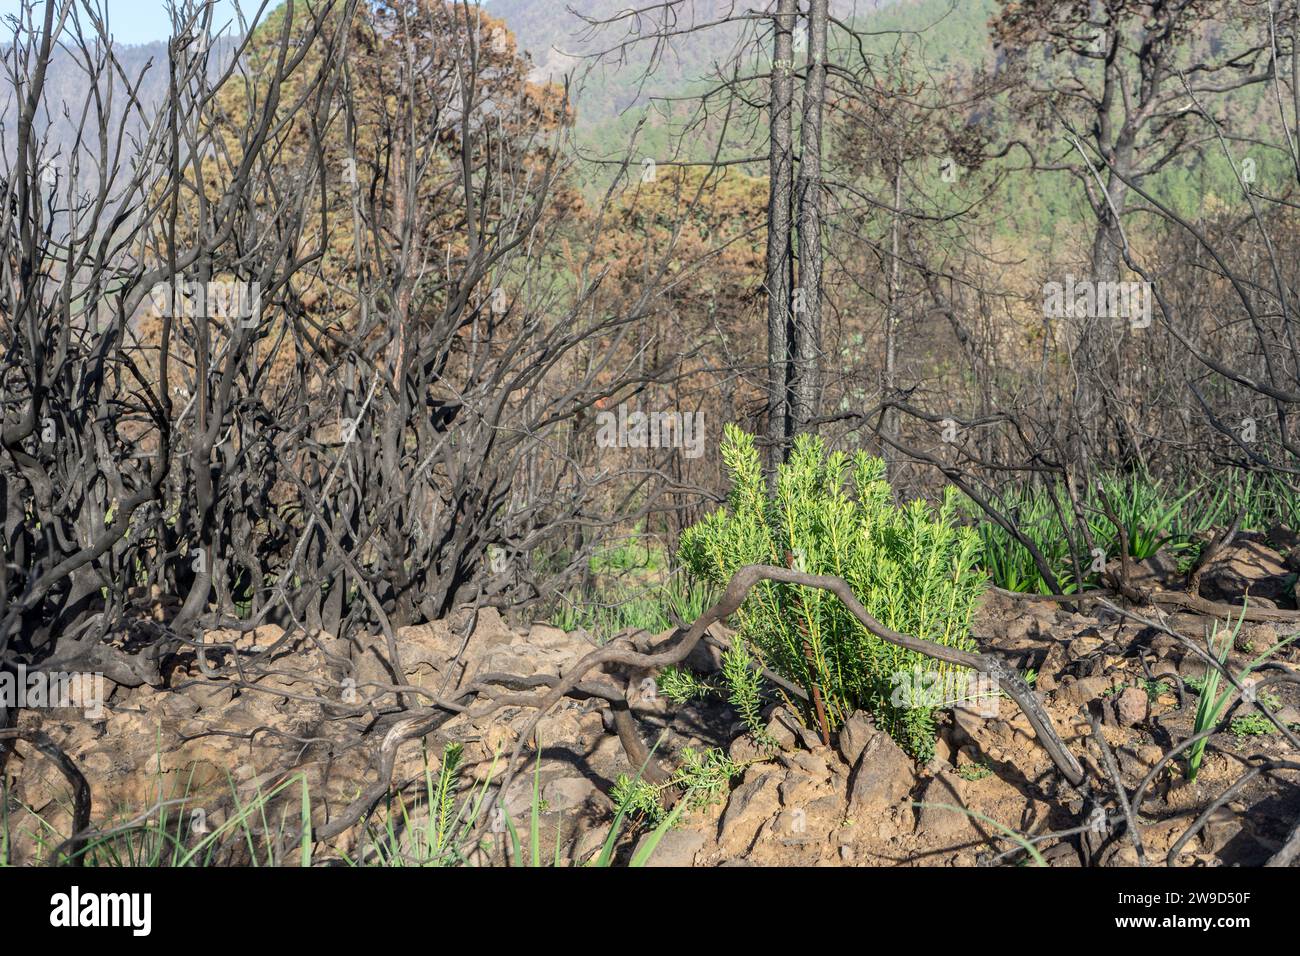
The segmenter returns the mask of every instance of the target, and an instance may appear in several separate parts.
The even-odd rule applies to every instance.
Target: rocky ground
[[[919,767],[860,712],[826,746],[784,706],[769,706],[769,730],[779,749],[762,753],[721,699],[674,705],[643,679],[630,704],[646,740],[664,736],[658,750],[667,768],[683,747],[724,749],[747,766],[713,804],[687,816],[664,838],[651,862],[663,865],[974,865],[1015,847],[1002,828],[1031,836],[1080,827],[1087,810],[1062,781],[1013,701],[1001,698],[994,712],[948,711],[943,715],[935,759]],[[163,687],[115,687],[98,720],[74,710],[24,710],[20,726],[41,728],[67,752],[91,782],[94,821],[102,826],[133,817],[161,800],[185,797],[187,807],[208,807],[211,826],[230,811],[232,785],[242,800],[298,773],[306,777],[321,820],[352,800],[376,775],[371,716],[338,717],[329,701],[347,702],[356,688],[393,684],[383,638],[348,641],[324,635],[284,642],[280,628],[267,626],[250,635],[212,634],[208,642],[234,641],[245,658],[263,651],[263,665],[243,683],[207,679],[193,657],[176,663]],[[1203,675],[1206,665],[1171,636],[1104,607],[1079,614],[1055,604],[989,595],[974,627],[982,649],[1003,654],[1022,671],[1036,671],[1036,688],[1065,743],[1104,780],[1096,748],[1088,746],[1090,705],[1100,701],[1103,733],[1130,793],[1167,750],[1188,736],[1197,699],[1182,683]],[[588,861],[599,849],[613,816],[609,792],[620,774],[635,773],[615,735],[607,703],[565,700],[539,723],[542,832],[565,861]],[[396,634],[406,684],[442,696],[485,673],[560,674],[596,644],[589,635],[539,624],[513,628],[488,609],[465,644],[449,621],[401,629]],[[1179,865],[1256,865],[1278,850],[1300,812],[1300,775],[1285,769],[1251,778],[1171,861]],[[1282,734],[1216,735],[1195,784],[1184,782],[1179,764],[1158,774],[1138,816],[1148,860],[1160,861],[1202,810],[1261,756],[1283,758],[1291,749]],[[1294,607],[1294,576],[1283,554],[1264,541],[1246,538],[1224,553],[1202,578],[1201,593],[1236,602],[1249,588],[1252,606]],[[70,828],[69,785],[51,761],[23,743],[5,767],[15,833],[33,833],[36,814],[57,834]],[[464,787],[488,778],[533,712],[506,706],[485,716],[458,714],[429,737],[428,758],[435,763],[446,740],[464,743]],[[425,753],[414,741],[400,750],[392,780],[418,807],[424,787]],[[1245,624],[1228,663],[1238,667],[1289,632],[1288,624]],[[1039,840],[1037,847],[1051,866],[1080,865],[1079,838],[1070,835]],[[526,771],[507,793],[507,811],[522,823],[528,816],[534,776]],[[1270,702],[1283,724],[1300,725],[1299,695],[1285,684]],[[1136,863],[1132,844],[1122,836],[1100,841],[1102,864]],[[1182,613],[1161,619],[1186,635],[1204,635],[1207,619]],[[333,853],[354,853],[360,832],[355,828],[332,841]],[[19,862],[35,858],[40,840],[18,839],[12,853]],[[621,859],[645,836],[634,827],[624,834]],[[1173,573],[1158,559],[1138,571],[1156,578]],[[1291,667],[1300,652],[1289,646],[1276,659]],[[692,663],[707,670],[711,655],[700,652]]]

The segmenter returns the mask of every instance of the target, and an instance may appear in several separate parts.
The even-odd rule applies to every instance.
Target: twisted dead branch
[[[21,740],[30,744],[51,760],[72,788],[73,811],[72,816],[72,836],[59,845],[52,858],[64,865],[79,867],[84,866],[83,851],[87,843],[92,806],[91,790],[86,779],[74,762],[45,732],[37,729],[0,728],[0,741]]]

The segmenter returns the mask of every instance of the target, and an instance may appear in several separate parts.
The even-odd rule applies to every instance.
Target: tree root
[[[0,740],[21,740],[30,744],[50,759],[72,787],[73,794],[72,835],[57,848],[54,855],[55,860],[62,858],[67,866],[84,867],[83,851],[87,843],[91,811],[91,791],[84,776],[71,758],[42,730],[9,728],[0,730]]]

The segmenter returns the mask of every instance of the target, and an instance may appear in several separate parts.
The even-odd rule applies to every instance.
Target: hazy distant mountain
[[[631,43],[619,61],[609,58],[585,77],[575,96],[581,125],[595,130],[655,96],[669,96],[689,91],[715,73],[717,66],[731,60],[743,28],[736,25],[673,36],[649,72],[650,43]],[[664,12],[650,9],[639,18],[628,17],[615,24],[595,29],[582,19],[607,20],[630,8],[651,9],[651,3],[622,0],[486,0],[487,11],[503,19],[533,60],[536,78],[542,80],[583,73],[594,54],[611,49],[664,26]],[[57,51],[48,74],[45,100],[50,116],[51,144],[66,153],[75,138],[76,119],[87,101],[89,80],[69,52]],[[144,73],[139,96],[149,112],[161,102],[167,90],[167,43],[159,43],[114,47],[126,75],[134,80]],[[762,6],[742,0],[689,0],[671,6],[676,18],[671,25],[676,32]],[[891,19],[912,7],[935,8],[937,0],[831,0],[832,15],[847,22],[879,17]],[[12,128],[18,110],[8,76],[0,72],[0,130],[6,151],[12,148]],[[127,104],[121,79],[114,76],[110,114],[114,128]],[[990,0],[960,0],[958,7],[987,8]],[[229,48],[230,40],[214,45],[214,69],[219,69],[221,47]],[[127,134],[139,132],[139,123],[128,123]],[[975,22],[980,28],[986,16],[976,16]]]
[[[505,21],[534,63],[534,77],[540,80],[576,76],[575,98],[580,134],[589,143],[601,141],[616,130],[629,127],[652,98],[686,95],[711,81],[720,66],[732,61],[745,26],[736,24],[690,32],[688,28],[762,8],[766,0],[686,0],[671,6],[675,19],[668,26],[676,32],[651,65],[652,43],[633,41],[665,27],[664,12],[651,3],[626,0],[486,0],[486,10]],[[965,66],[979,59],[987,45],[986,22],[997,0],[831,0],[832,14],[840,20],[875,29],[925,29],[940,69]],[[71,54],[58,50],[48,74],[45,101],[52,150],[66,157],[74,142],[77,119],[87,102],[90,82]],[[126,74],[133,82],[143,74],[139,94],[148,115],[163,101],[167,88],[167,44],[159,43],[114,48]],[[18,106],[8,76],[0,72],[0,149],[10,155]],[[101,90],[115,130],[128,101],[121,79],[114,74],[111,99]],[[597,29],[584,20],[612,19],[633,6],[646,12]],[[231,40],[214,45],[213,70],[220,70],[222,48],[230,50]],[[627,43],[620,56],[609,56],[596,66],[593,55],[616,48]],[[138,120],[126,124],[129,154],[129,137],[142,131]]]
[[[168,94],[168,47],[166,41],[140,45],[115,45],[113,49],[122,71],[109,71],[94,84],[77,56],[62,47],[54,50],[46,76],[41,109],[37,122],[37,137],[49,137],[44,159],[65,168],[77,140],[77,132],[86,112],[81,164],[87,188],[92,188],[87,151],[97,154],[100,145],[96,115],[98,108],[106,112],[110,154],[117,147],[119,128],[126,141],[122,144],[125,162],[133,153],[132,138],[140,135]],[[0,146],[9,161],[16,142],[16,124],[21,104],[8,70],[0,71]],[[235,44],[228,38],[212,43],[209,72],[214,78],[219,75]],[[142,108],[131,108],[124,76],[136,93]],[[10,64],[10,51],[0,48],[6,67]],[[97,88],[98,98],[92,100],[92,91]]]
[[[575,98],[581,122],[598,126],[652,97],[680,93],[714,74],[718,65],[730,62],[744,28],[738,24],[690,32],[689,28],[761,8],[762,4],[731,0],[691,0],[671,6],[673,20],[651,3],[625,0],[488,0],[486,10],[505,21],[521,47],[533,57],[536,79],[555,79],[584,70],[595,54],[628,44],[618,57],[610,56],[585,79]],[[912,0],[831,0],[832,15],[844,21],[859,19]],[[647,76],[653,44],[641,39],[666,28],[682,34],[671,38]],[[631,8],[646,11],[639,17],[630,15],[596,29],[583,19],[608,20]]]

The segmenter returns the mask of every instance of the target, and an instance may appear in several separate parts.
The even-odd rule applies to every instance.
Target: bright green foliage
[[[1087,537],[1075,518],[1074,507],[1063,485],[1036,485],[1006,490],[992,501],[1042,553],[1065,593],[1074,592],[1097,584],[1089,541],[1108,561],[1120,555],[1122,537],[1106,510],[1112,511],[1126,532],[1129,556],[1141,561],[1167,548],[1183,574],[1191,569],[1205,543],[1195,536],[1229,525],[1240,514],[1242,530],[1266,530],[1278,524],[1293,528],[1300,525],[1300,498],[1280,481],[1247,476],[1211,486],[1187,486],[1136,474],[1102,476],[1100,486],[1081,490],[1079,507],[1087,524]],[[971,502],[965,508],[975,521],[982,545],[981,563],[996,585],[1017,592],[1051,593],[1027,549],[1003,528],[990,520]]]
[[[1166,681],[1145,679],[1140,684],[1145,691],[1149,701],[1154,702],[1163,694],[1171,690],[1170,686]]]
[[[771,741],[762,719],[762,679],[756,668],[751,654],[743,641],[737,641],[723,654],[722,673],[730,692],[728,699],[739,715],[750,733],[763,744]]]
[[[679,575],[671,575],[661,583],[652,585],[623,582],[610,583],[585,600],[565,600],[550,617],[551,624],[567,631],[583,628],[601,642],[626,629],[633,628],[659,633],[673,626],[672,614],[682,621],[693,622],[714,602],[709,589],[689,584]]]
[[[1229,725],[1229,732],[1240,739],[1253,736],[1260,736],[1274,733],[1274,725],[1264,716],[1256,712],[1235,716]]]
[[[670,815],[663,805],[662,798],[665,790],[674,789],[681,793],[678,810],[700,810],[718,801],[727,793],[730,780],[741,773],[746,766],[732,760],[720,748],[710,748],[701,753],[687,746],[680,753],[681,762],[668,781],[656,786],[637,776],[620,775],[610,793],[610,798],[618,809],[619,816],[630,816],[634,821],[651,826],[660,826],[671,819],[674,823],[680,814]]]
[[[1206,673],[1203,685],[1199,692],[1198,707],[1194,717],[1193,736],[1202,734],[1217,723],[1231,696],[1231,691],[1222,695],[1217,694],[1222,672],[1211,667]],[[1189,781],[1194,781],[1199,771],[1207,741],[1203,739],[1193,744],[1188,753],[1186,777]],[[1226,661],[1235,632],[1219,642],[1219,629],[1217,623],[1210,639],[1210,649],[1222,665]],[[1239,619],[1237,627],[1242,623]]]
[[[882,461],[860,452],[851,458],[839,452],[828,455],[820,438],[808,435],[797,438],[790,460],[778,469],[776,497],[769,497],[752,436],[729,425],[721,451],[732,484],[727,505],[682,533],[679,558],[692,575],[720,588],[746,564],[786,565],[789,553],[797,569],[843,577],[869,612],[890,628],[948,646],[974,650],[969,626],[975,603],[986,583],[976,566],[980,546],[975,531],[955,524],[956,499],[950,492],[938,510],[919,500],[895,506]],[[956,677],[953,668],[880,639],[859,623],[833,594],[814,589],[762,581],[738,611],[738,638],[771,670],[807,688],[819,687],[833,729],[855,709],[864,706],[913,755],[923,757],[933,742],[932,706],[920,700],[909,710],[890,702],[896,681],[919,670],[937,672],[942,680]]]
[[[675,665],[670,665],[662,670],[656,678],[657,691],[676,704],[682,704],[695,700],[703,699],[717,692],[717,688],[710,682],[701,678],[694,672],[686,668]]]
[[[430,816],[430,821],[436,821],[428,834],[430,847],[436,852],[445,851],[452,831],[456,810],[455,795],[460,773],[464,747],[458,743],[451,743],[446,746],[435,790],[433,791],[430,804],[433,810]]]
[[[1199,696],[1198,707],[1194,718],[1192,736],[1200,735],[1218,723],[1237,691],[1236,687],[1230,685],[1219,693],[1222,672],[1217,668],[1210,667],[1197,689]],[[1225,665],[1245,617],[1244,611],[1230,631],[1221,628],[1216,621],[1208,640],[1209,650],[1221,664]],[[1293,642],[1300,634],[1295,634],[1280,641],[1247,663],[1236,676],[1236,685],[1243,685],[1257,668],[1278,651]],[[1273,726],[1262,714],[1257,713],[1240,715],[1231,722],[1229,730],[1240,738],[1253,734],[1260,726],[1259,721],[1268,726],[1266,732],[1271,731]],[[1208,737],[1197,741],[1188,750],[1186,776],[1190,782],[1196,779],[1208,741]]]
[[[634,777],[627,774],[621,774],[610,791],[610,799],[619,810],[636,821],[653,825],[659,823],[666,816],[666,812],[659,799],[660,789],[644,780],[639,776]]]
[[[1137,476],[1125,477],[1107,476],[1102,479],[1092,525],[1094,539],[1111,543],[1106,554],[1118,554],[1121,542],[1127,537],[1129,555],[1138,560],[1144,560],[1154,555],[1166,544],[1175,543],[1179,536],[1178,529],[1184,506],[1196,491],[1188,491],[1178,496],[1160,483]],[[1099,503],[1103,500],[1108,503],[1124,532],[1124,537]]]
[[[993,771],[986,763],[982,762],[969,763],[957,768],[956,773],[964,779],[971,781],[977,781],[985,778],[991,775]]]
[[[1070,502],[1063,488],[1058,488],[1056,496],[1041,488],[1007,492],[993,501],[993,506],[1004,515],[1038,548],[1066,594],[1077,590],[1069,529]],[[1051,589],[1042,575],[1028,550],[1004,528],[992,521],[979,519],[975,525],[981,541],[982,564],[994,583],[1006,589],[1018,592],[1051,593]],[[1086,571],[1091,561],[1084,548],[1076,546],[1073,551],[1079,557],[1081,570]],[[966,508],[973,517],[983,517],[983,513],[971,503]],[[1066,516],[1066,524],[1062,524],[1061,515]]]
[[[1277,524],[1291,529],[1300,528],[1300,496],[1289,485],[1285,477],[1273,474],[1260,475],[1249,473],[1226,480],[1222,479],[1207,487],[1197,489],[1197,494],[1184,510],[1183,524],[1190,533],[1227,526],[1240,514],[1242,530],[1266,531]]]
[[[730,780],[743,772],[745,766],[733,760],[719,748],[710,748],[701,752],[686,746],[680,753],[681,761],[669,785],[681,788],[686,806],[693,810],[701,809],[717,802],[727,793]]]
[[[1189,547],[1189,534],[1183,530],[1182,513],[1193,491],[1179,494],[1161,483],[1141,476],[1104,476],[1099,487],[1080,494],[1080,508],[1087,524],[1087,536],[1076,520],[1072,502],[1062,484],[1008,490],[992,502],[1041,552],[1065,594],[1097,584],[1093,548],[1098,548],[1106,561],[1119,556],[1126,535],[1129,556],[1139,561],[1151,557],[1165,545],[1176,553]],[[997,586],[1019,592],[1052,593],[1028,550],[1000,525],[988,520],[979,520],[977,526],[982,546],[981,563]],[[985,519],[982,511],[970,504],[966,510],[979,519]],[[1106,511],[1113,512],[1124,530],[1124,536]]]

